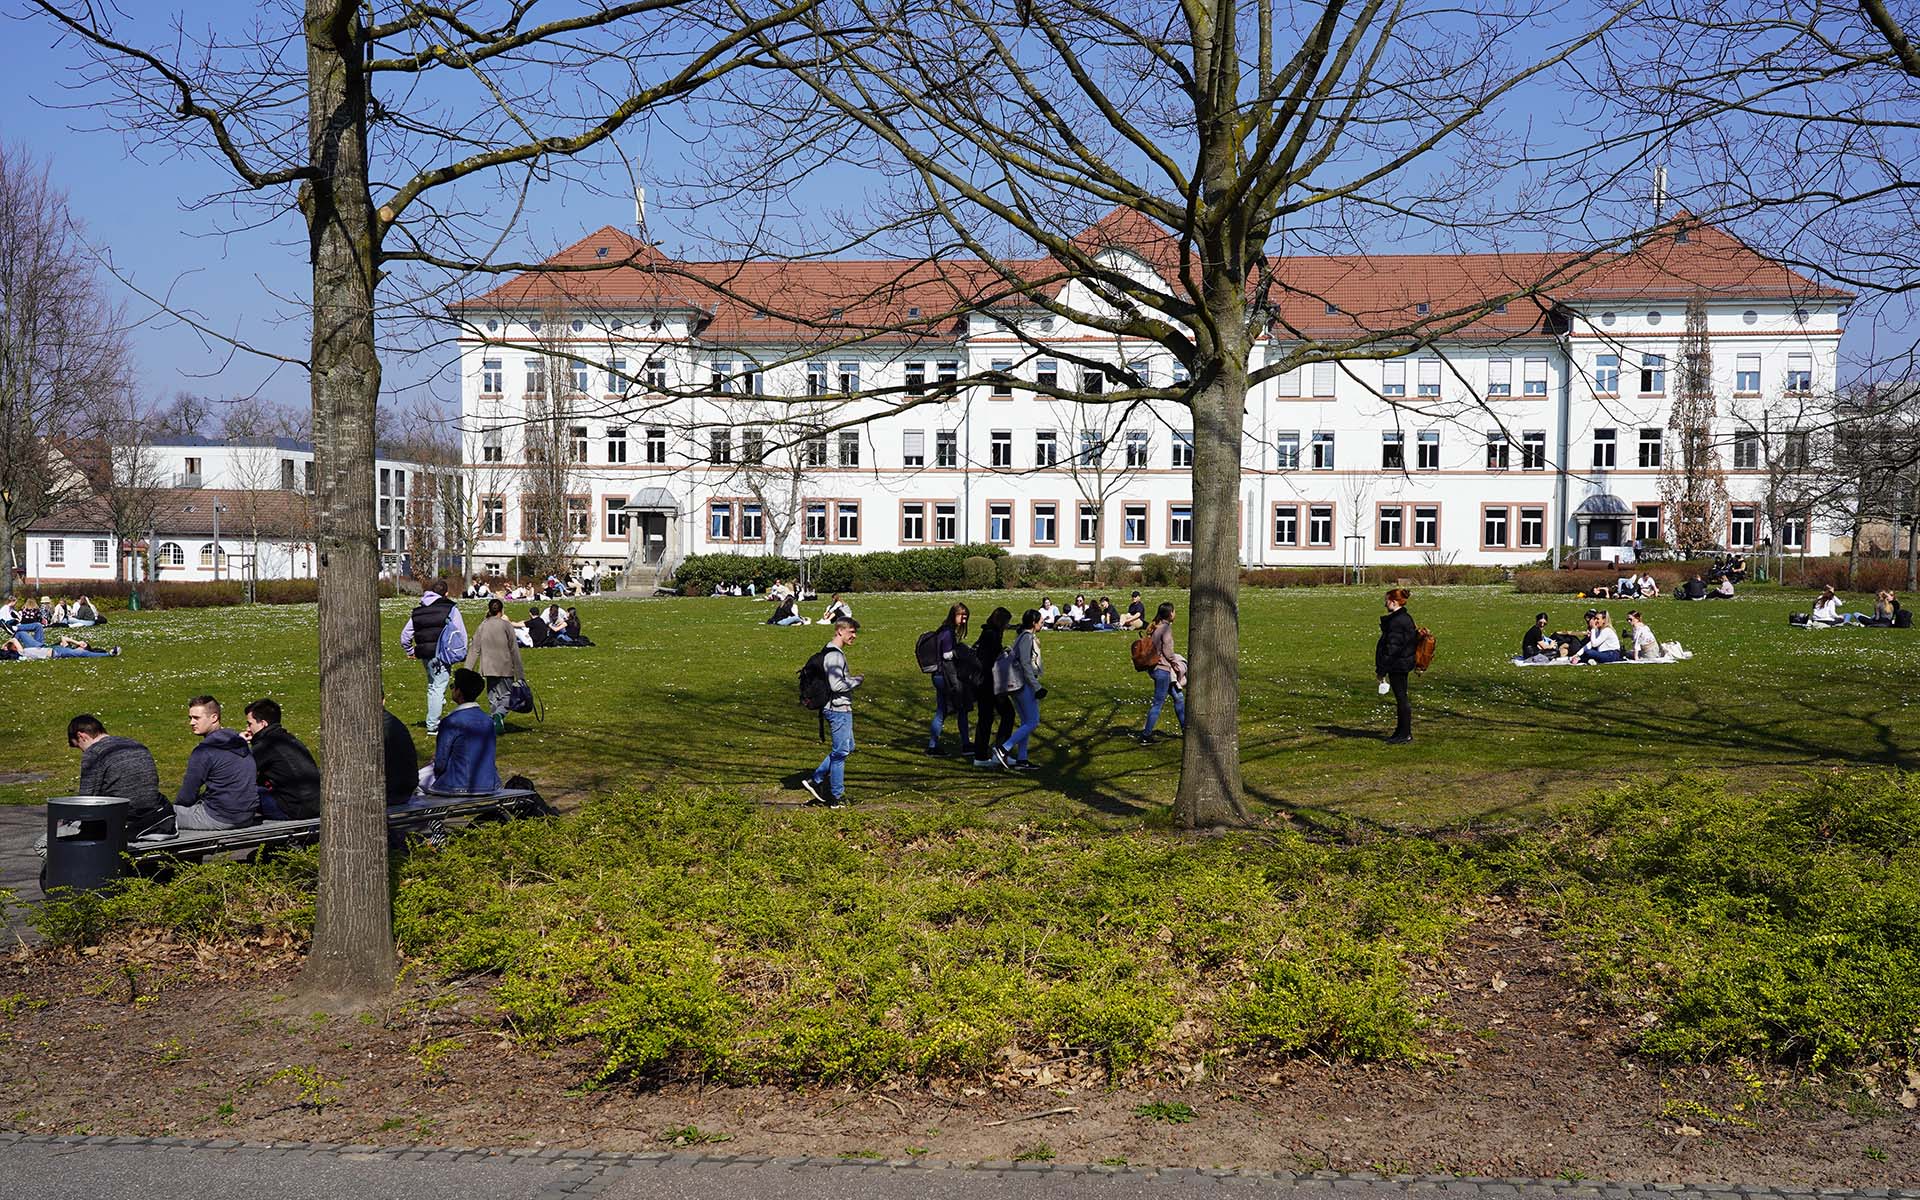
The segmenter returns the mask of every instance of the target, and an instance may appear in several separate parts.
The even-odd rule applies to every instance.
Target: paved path
[[[41,806],[0,805],[0,890],[12,891],[19,902],[37,902],[40,897],[39,876],[41,861],[33,850],[34,839],[45,831],[46,809]],[[0,953],[11,948],[16,936],[31,936],[25,925],[22,912],[15,904],[9,904],[5,914],[6,932],[0,935]]]
[[[264,1195],[280,1200],[384,1200],[532,1200],[576,1196],[629,1200],[1163,1200],[1172,1197],[1246,1197],[1256,1200],[1715,1200],[1863,1197],[1920,1200],[1920,1191],[1620,1185],[1542,1181],[1348,1175],[1329,1172],[1301,1175],[1186,1169],[1136,1169],[1044,1164],[949,1164],[714,1155],[605,1153],[586,1150],[479,1150],[99,1137],[40,1137],[0,1131],[0,1196],[37,1200],[255,1200]]]

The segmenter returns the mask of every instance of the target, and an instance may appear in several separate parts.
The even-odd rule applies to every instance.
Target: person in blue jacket
[[[248,742],[236,731],[223,727],[221,704],[211,695],[195,696],[188,705],[188,726],[201,740],[189,756],[187,769],[175,799],[174,814],[178,830],[222,830],[256,825],[261,819],[255,767]]]
[[[423,790],[439,793],[492,793],[502,788],[495,761],[496,732],[491,715],[476,702],[486,691],[485,677],[463,666],[453,671],[448,691],[456,706],[441,719],[436,741],[431,774]]]

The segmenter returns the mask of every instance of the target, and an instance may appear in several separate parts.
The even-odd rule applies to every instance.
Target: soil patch
[[[587,1055],[527,1048],[501,1028],[484,985],[405,985],[383,1009],[349,1019],[316,1017],[287,1002],[299,948],[287,942],[201,948],[142,938],[75,954],[20,953],[0,964],[0,1093],[12,1098],[0,1122],[33,1131],[398,1143],[644,1149],[709,1144],[728,1152],[983,1161],[1051,1157],[1063,1161],[1649,1181],[1725,1181],[1823,1186],[1896,1186],[1920,1178],[1920,1130],[1896,1083],[1664,1067],[1632,1053],[1633,1017],[1599,1011],[1568,980],[1564,953],[1521,908],[1490,904],[1418,982],[1435,1000],[1430,1059],[1410,1066],[1364,1067],[1305,1058],[1191,1063],[1113,1084],[1075,1061],[1008,1061],[991,1079],[833,1088],[719,1087],[675,1080],[586,1092]]]

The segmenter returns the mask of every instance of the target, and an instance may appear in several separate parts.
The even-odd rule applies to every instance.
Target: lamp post
[[[213,517],[213,558],[215,577],[216,581],[221,579],[224,556],[220,540],[220,514],[226,510],[223,505],[216,503],[212,507]]]

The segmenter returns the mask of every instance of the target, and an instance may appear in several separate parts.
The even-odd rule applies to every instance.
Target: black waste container
[[[99,796],[52,797],[47,800],[47,861],[43,888],[67,887],[81,889],[101,888],[123,874],[123,854],[126,848],[126,823],[132,802],[122,798]],[[61,836],[61,824],[79,822],[79,830],[69,836]]]

